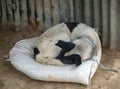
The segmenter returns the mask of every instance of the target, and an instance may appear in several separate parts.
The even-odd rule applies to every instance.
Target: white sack
[[[99,43],[100,48],[96,56],[92,56],[94,57],[87,61],[82,63],[83,64],[75,68],[75,65],[56,66],[52,65],[45,65],[37,63],[34,59],[33,56],[34,53],[33,52],[34,44],[38,38],[39,37],[35,38],[34,38],[22,40],[16,43],[14,47],[11,50],[9,54],[11,63],[14,67],[28,76],[33,79],[47,81],[65,82],[70,82],[81,83],[85,85],[91,84],[90,83],[92,78],[98,66],[98,63],[96,62],[100,62],[101,56],[101,47]]]

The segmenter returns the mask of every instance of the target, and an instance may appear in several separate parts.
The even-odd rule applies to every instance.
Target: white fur
[[[76,45],[76,47],[72,50],[64,55],[67,55],[65,56],[73,54],[77,54],[81,56],[81,60],[84,61],[96,55],[100,47],[100,44],[98,35],[93,28],[87,26],[87,25],[80,23],[82,24],[78,24],[77,27],[75,27],[72,33],[71,38],[71,42],[75,43]]]
[[[75,48],[74,48],[70,51],[65,54],[65,56],[73,54],[77,54],[81,56],[81,60],[84,61],[89,58],[90,58],[91,55],[90,54],[92,51],[92,45],[89,39],[85,38],[81,38],[83,39],[77,39],[72,42],[75,43],[76,47],[75,45]]]

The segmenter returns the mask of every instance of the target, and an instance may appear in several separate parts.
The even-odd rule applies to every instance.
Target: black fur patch
[[[66,64],[76,64],[74,65],[79,66],[81,64],[82,64],[80,55],[76,54],[68,55],[70,56],[66,56],[62,55],[65,53],[60,53],[60,55],[55,58],[58,59],[63,63]]]
[[[78,22],[67,22],[69,23],[65,23],[69,29],[70,31],[71,32],[72,32],[74,28],[78,25]]]
[[[75,47],[75,44],[71,42],[67,42],[60,40],[59,39],[58,43],[54,44],[61,48],[65,50],[67,52],[71,50]]]
[[[64,56],[66,52],[70,51],[71,50],[75,47],[75,44],[71,42],[66,42],[59,40],[57,44],[56,45],[62,48],[62,49],[59,54],[56,58],[57,59],[59,59],[62,63],[67,64],[76,64],[74,65],[79,66],[81,64],[82,64],[80,55],[76,54],[73,54],[68,56]]]
[[[35,59],[36,55],[40,53],[40,50],[39,52],[38,48],[35,47],[34,50],[34,57]]]

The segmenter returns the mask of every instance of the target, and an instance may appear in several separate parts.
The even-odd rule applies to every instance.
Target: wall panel
[[[119,31],[120,25],[120,14],[119,16],[120,8],[120,1],[118,0],[0,0],[0,23],[2,23],[4,25],[11,23],[16,27],[23,26],[31,26],[35,25],[35,26],[39,27],[39,29],[43,28],[45,30],[50,27],[61,22],[81,22],[86,24],[99,30],[100,38],[101,38],[102,46],[106,46],[111,48],[112,49],[120,49],[120,39],[119,41],[120,35],[120,29]]]

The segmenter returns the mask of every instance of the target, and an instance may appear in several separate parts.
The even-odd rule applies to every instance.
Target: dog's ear
[[[54,44],[61,48],[67,52],[71,50],[75,47],[75,44],[71,42],[67,42],[60,40],[59,39],[58,43]]]
[[[35,59],[36,55],[40,53],[40,49],[39,51],[38,48],[34,47],[34,57]]]

